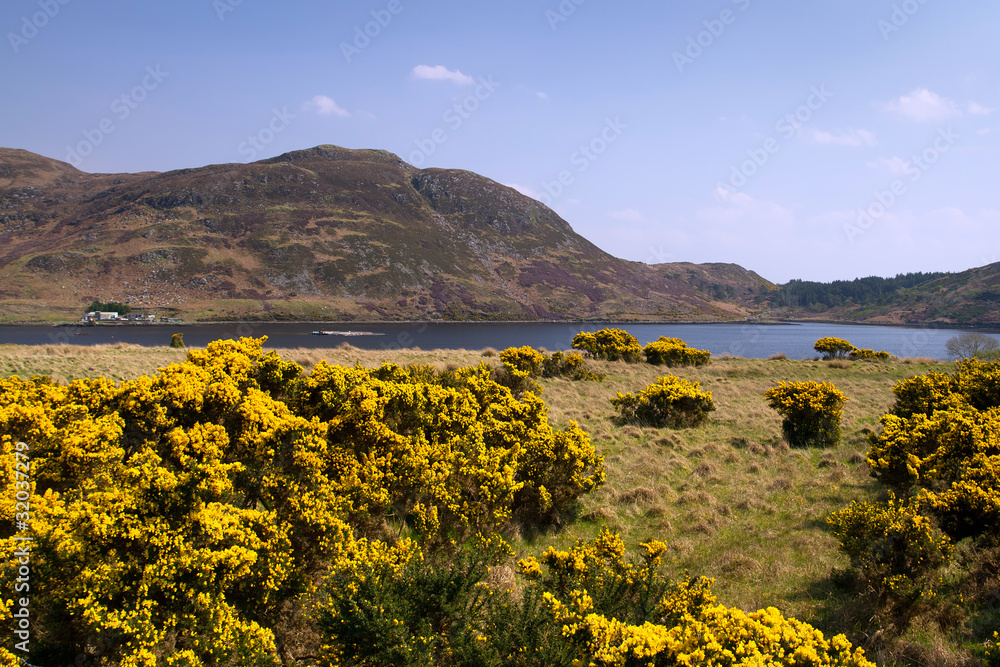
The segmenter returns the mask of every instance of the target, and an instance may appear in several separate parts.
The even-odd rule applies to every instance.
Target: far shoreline
[[[993,325],[934,322],[924,323],[905,323],[823,319],[751,319],[729,320],[586,320],[569,319],[563,320],[389,320],[316,321],[310,320],[293,321],[271,320],[232,320],[177,322],[136,322],[102,323],[26,321],[18,322],[0,322],[0,327],[101,329],[158,327],[193,328],[215,326],[293,326],[298,325],[347,327],[376,326],[477,325],[570,325],[593,326],[650,325],[691,326],[702,325],[757,326],[790,326],[814,324],[944,330],[953,329],[1000,332],[1000,323]]]

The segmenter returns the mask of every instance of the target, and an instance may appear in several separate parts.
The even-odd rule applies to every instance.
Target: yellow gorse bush
[[[951,540],[933,525],[914,503],[891,498],[885,503],[854,502],[850,507],[833,514],[828,520],[840,542],[841,549],[850,556],[852,565],[868,583],[884,594],[908,600],[932,594],[935,581],[932,576],[936,569],[948,561],[953,549]]]
[[[656,541],[640,545],[645,553],[637,563],[627,561],[621,537],[605,531],[593,542],[583,542],[566,551],[550,549],[540,559],[521,560],[521,571],[539,595],[560,640],[568,642],[573,664],[629,667],[643,665],[793,665],[804,666],[827,665],[869,667],[873,664],[841,634],[827,640],[821,632],[800,621],[783,617],[777,609],[769,608],[749,614],[720,605],[710,589],[713,582],[706,577],[671,583],[660,579],[656,570],[666,545]],[[656,599],[642,598],[651,591]],[[633,616],[640,623],[623,620]],[[648,612],[635,611],[648,606]]]
[[[856,348],[849,353],[849,357],[851,360],[862,361],[894,361],[898,359],[895,356],[888,352],[884,351],[876,351],[872,349],[860,349]]]
[[[839,441],[843,407],[848,398],[831,383],[806,381],[804,382],[782,382],[764,394],[769,406],[783,417],[782,429],[789,443],[794,446],[832,446]]]
[[[934,373],[905,380],[896,385],[897,404],[893,413],[883,416],[881,433],[870,435],[868,461],[874,476],[901,492],[919,489],[914,498],[923,511],[935,516],[947,533],[955,539],[979,535],[1000,524],[1000,406],[1000,366],[972,360],[960,363],[954,376]]]
[[[953,592],[968,587],[980,589],[980,574],[962,570],[980,568],[968,554],[995,548],[1000,514],[1000,365],[970,360],[958,364],[954,374],[930,373],[898,382],[893,389],[897,399],[891,413],[881,417],[881,431],[868,436],[870,446],[867,459],[872,475],[892,489],[886,502],[856,503],[828,518],[859,580],[866,584],[875,615],[888,613],[897,632],[904,632],[916,608],[924,611],[939,593],[952,594],[953,599],[940,603],[945,608],[953,603],[969,610],[971,628],[983,624],[975,615],[992,613],[981,608],[982,599],[971,602]],[[965,540],[962,555],[949,567],[954,544]]]
[[[604,483],[603,465],[586,434],[574,423],[559,431],[548,425],[546,405],[529,392],[520,400],[490,378],[490,367],[459,370],[447,377],[390,365],[374,370],[341,368],[322,363],[306,378],[299,367],[261,349],[265,339],[215,342],[153,375],[117,385],[109,380],[80,380],[63,387],[41,379],[0,379],[0,440],[5,471],[13,471],[16,442],[31,444],[31,570],[47,574],[31,580],[35,657],[48,664],[99,645],[108,664],[277,665],[284,634],[297,631],[286,621],[290,610],[305,612],[324,576],[368,562],[406,564],[419,552],[412,541],[394,539],[404,526],[427,544],[500,528],[512,519],[543,522],[557,518],[581,495]],[[5,472],[0,521],[14,525],[14,474]],[[5,580],[9,580],[18,543],[8,534],[0,543]],[[0,621],[10,631],[10,611],[5,602]]]
[[[523,346],[519,348],[509,348],[500,353],[501,361],[515,377],[522,378],[538,377],[542,373],[543,365],[546,360],[546,355],[529,346]]]
[[[849,342],[843,339],[832,337],[825,337],[818,340],[814,345],[814,349],[822,354],[825,359],[830,359],[846,357],[857,349]]]
[[[680,428],[694,426],[703,423],[715,408],[711,392],[701,390],[699,383],[669,375],[659,378],[636,396],[631,393],[619,393],[611,401],[623,420],[658,427],[667,427]]]
[[[654,365],[662,365],[670,367],[685,366],[701,366],[709,362],[711,355],[710,351],[691,348],[682,339],[676,338],[660,337],[659,339],[646,345],[643,350],[647,363]]]
[[[642,359],[642,349],[637,338],[623,330],[612,328],[608,328],[593,332],[581,332],[572,339],[572,348],[583,350],[589,353],[592,358],[612,361],[624,361],[630,363],[639,363]]]

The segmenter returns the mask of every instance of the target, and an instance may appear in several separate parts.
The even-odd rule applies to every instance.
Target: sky
[[[96,173],[159,171],[262,159],[322,144],[389,150],[415,166],[471,170],[551,205],[579,233],[615,256],[642,262],[733,262],[779,284],[795,279],[826,281],[918,271],[959,271],[1000,261],[1000,150],[1000,4],[993,0],[769,0],[648,1],[572,0],[510,0],[500,3],[448,0],[284,0],[101,0],[6,0],[0,10],[0,146],[26,149]]]

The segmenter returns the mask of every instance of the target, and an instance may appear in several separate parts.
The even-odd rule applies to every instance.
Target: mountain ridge
[[[390,152],[322,145],[247,164],[234,163],[138,174],[87,174],[67,164],[17,149],[0,149],[0,320],[73,319],[91,300],[112,301],[171,312],[195,320],[256,319],[301,320],[484,320],[595,319],[705,321],[740,319],[754,314],[753,300],[775,287],[752,271],[730,265],[646,265],[613,257],[579,235],[552,210],[504,185],[466,170],[417,169]]]

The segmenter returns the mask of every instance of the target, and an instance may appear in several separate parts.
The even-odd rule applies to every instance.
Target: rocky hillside
[[[0,148],[0,318],[4,321],[76,318],[93,299],[171,311],[188,319],[302,319],[331,320],[470,319],[507,320],[562,319],[712,320],[744,317],[752,312],[754,300],[774,286],[753,273],[731,265],[666,264],[652,267],[612,257],[578,235],[555,212],[509,188],[471,172],[433,169],[419,170],[387,152],[322,146],[250,164],[226,164],[161,173],[85,174],[67,164],[19,150]]]

